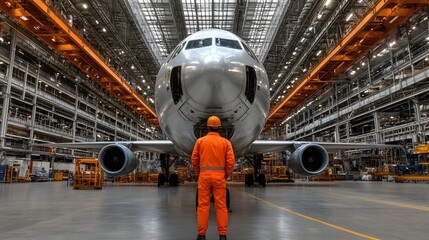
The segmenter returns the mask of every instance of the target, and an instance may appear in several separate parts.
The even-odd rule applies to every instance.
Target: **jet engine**
[[[311,176],[316,175],[320,173],[327,167],[329,159],[327,151],[321,146],[316,144],[305,144],[297,148],[291,155],[289,163],[289,167],[297,173],[302,176]]]
[[[134,170],[138,165],[139,161],[131,150],[125,146],[120,144],[110,144],[103,147],[99,153],[99,161],[103,170],[109,175],[118,176],[126,174]]]

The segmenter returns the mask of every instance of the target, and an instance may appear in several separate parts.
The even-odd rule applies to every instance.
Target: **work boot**
[[[206,240],[206,237],[203,235],[198,235],[196,240]]]
[[[227,240],[226,235],[219,235],[219,240]]]

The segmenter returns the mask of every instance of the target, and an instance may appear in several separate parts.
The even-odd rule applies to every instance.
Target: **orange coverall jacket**
[[[197,140],[192,155],[192,163],[196,172],[199,176],[198,183],[198,234],[204,236],[207,230],[208,224],[210,204],[210,195],[213,194],[215,205],[217,219],[218,231],[219,235],[227,235],[228,215],[226,204],[226,179],[231,173],[235,163],[235,159],[231,143],[226,139],[222,137],[216,132],[209,132],[207,135]]]
[[[226,139],[222,137],[216,132],[209,132],[206,136],[199,138],[196,142],[192,155],[192,164],[197,175],[199,175],[201,170],[204,171],[224,171],[226,178],[232,173],[235,162],[235,159],[232,146],[230,142]]]

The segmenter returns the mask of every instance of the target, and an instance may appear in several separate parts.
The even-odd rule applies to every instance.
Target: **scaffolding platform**
[[[102,189],[104,182],[104,173],[100,165],[99,161],[95,158],[76,158],[75,169],[73,181],[73,189]]]

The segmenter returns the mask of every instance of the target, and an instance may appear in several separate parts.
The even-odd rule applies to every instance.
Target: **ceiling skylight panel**
[[[276,33],[285,13],[286,9],[290,2],[289,0],[265,0],[261,1],[255,0],[248,0],[248,5],[253,7],[247,13],[244,20],[243,37],[248,43],[250,48],[252,48],[260,60],[264,61],[269,49],[271,45],[271,41]]]

